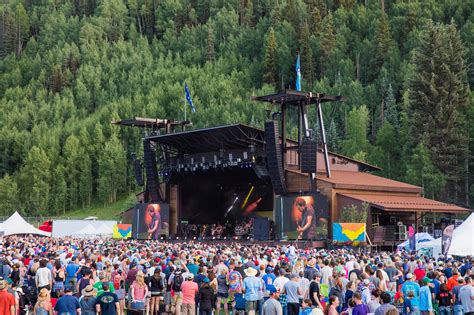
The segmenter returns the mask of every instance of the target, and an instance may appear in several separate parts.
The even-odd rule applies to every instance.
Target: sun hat
[[[249,267],[245,269],[244,272],[247,276],[252,277],[250,276],[255,276],[257,274],[257,270],[251,267]]]
[[[97,290],[91,285],[87,285],[81,292],[81,293],[84,297],[88,297],[93,296],[97,293]]]
[[[39,293],[38,296],[38,301],[41,301],[48,300],[50,296],[49,297],[49,292],[46,288],[42,288]]]

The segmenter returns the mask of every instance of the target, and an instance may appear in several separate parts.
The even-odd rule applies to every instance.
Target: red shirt
[[[198,293],[198,284],[192,281],[184,281],[181,286],[181,289],[183,298],[182,303],[185,304],[195,304],[195,298]]]
[[[447,283],[447,287],[449,291],[452,291],[453,288],[458,285],[457,277],[458,279],[459,275],[456,274],[457,275],[454,275],[450,278],[448,279]]]
[[[5,290],[1,290],[0,293],[0,315],[11,315],[11,306],[15,306],[15,299],[13,295],[9,293]]]
[[[426,273],[425,271],[419,268],[416,268],[414,271],[415,277],[416,275],[416,280],[419,280],[425,277]]]

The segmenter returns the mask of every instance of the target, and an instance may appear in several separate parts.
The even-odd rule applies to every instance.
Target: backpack
[[[175,274],[173,281],[172,288],[172,290],[176,292],[180,292],[181,290],[181,286],[183,282],[183,278],[181,274]]]

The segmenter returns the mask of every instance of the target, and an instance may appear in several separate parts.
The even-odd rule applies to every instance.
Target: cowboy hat
[[[255,268],[249,267],[244,270],[244,271],[247,276],[252,277],[250,276],[255,276],[257,274],[257,270]]]
[[[86,297],[93,296],[95,295],[97,291],[92,285],[87,285],[81,292],[81,294]]]

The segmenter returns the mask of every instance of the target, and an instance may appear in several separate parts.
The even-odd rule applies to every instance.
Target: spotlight
[[[224,240],[228,239],[226,238],[228,237],[224,237]]]
[[[178,240],[181,238],[177,237],[175,238]]]
[[[193,237],[194,240],[196,240],[196,237]]]

